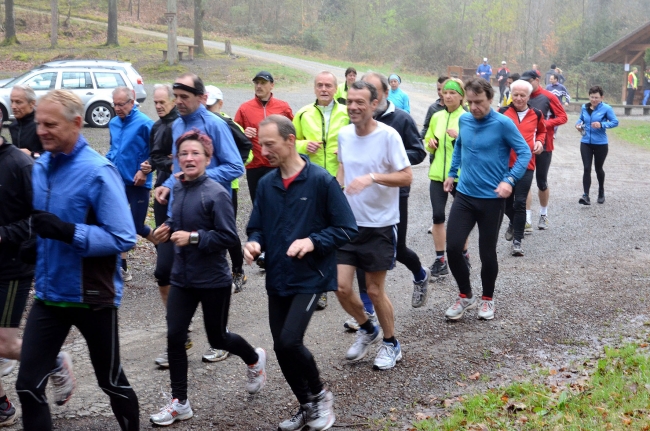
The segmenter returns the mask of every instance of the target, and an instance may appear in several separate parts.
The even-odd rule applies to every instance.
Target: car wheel
[[[86,121],[91,127],[104,128],[108,126],[108,124],[115,114],[113,110],[109,103],[103,102],[97,102],[90,106],[86,114]]]

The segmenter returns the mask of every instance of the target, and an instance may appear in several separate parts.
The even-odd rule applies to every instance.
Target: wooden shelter
[[[635,63],[641,66],[638,74],[639,90],[642,85],[643,73],[646,67],[644,56],[646,49],[650,48],[650,21],[618,40],[589,58],[590,61],[595,62],[622,64],[629,64],[631,69]],[[624,77],[622,96],[622,103],[626,99],[627,89],[627,74],[630,72],[625,72]],[[643,99],[643,91],[636,90],[635,99],[635,104],[637,99]]]

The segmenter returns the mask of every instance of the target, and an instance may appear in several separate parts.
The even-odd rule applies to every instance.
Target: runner
[[[508,106],[501,108],[499,112],[510,118],[518,129],[529,146],[532,153],[536,155],[542,152],[547,131],[543,115],[538,109],[529,106],[528,102],[532,91],[532,85],[526,81],[518,80],[510,85],[513,102]],[[511,220],[505,234],[505,240],[512,241],[511,256],[524,256],[522,242],[524,235],[526,216],[526,201],[532,182],[535,166],[535,157],[532,156],[524,174],[516,184],[511,194],[506,198],[505,213]],[[511,149],[509,165],[512,170],[517,158],[515,151]]]
[[[448,177],[444,183],[444,191],[451,192],[462,168],[462,173],[458,182],[457,193],[451,208],[447,230],[447,254],[451,271],[459,287],[460,292],[457,300],[445,313],[446,318],[452,320],[460,319],[466,310],[475,308],[479,302],[472,293],[469,269],[462,253],[468,236],[474,226],[478,224],[479,236],[479,252],[482,264],[481,277],[483,290],[477,318],[487,320],[494,319],[494,305],[493,294],[498,271],[496,245],[504,211],[505,200],[511,193],[518,180],[523,176],[531,156],[531,151],[512,121],[490,109],[495,90],[482,78],[472,78],[465,83],[466,98],[471,114],[461,115],[459,122],[459,135],[456,141]],[[512,169],[507,169],[511,149],[515,150],[517,159]]]
[[[388,100],[394,104],[398,108],[410,113],[410,101],[408,95],[399,88],[402,82],[400,76],[396,74],[391,74],[388,79],[390,90],[388,96]]]
[[[166,405],[156,414],[150,415],[150,421],[157,425],[169,425],[178,420],[186,420],[194,416],[187,394],[187,380],[188,364],[185,344],[189,325],[199,303],[202,305],[206,333],[211,346],[229,351],[242,358],[248,367],[247,391],[252,394],[259,392],[266,382],[266,354],[262,348],[254,348],[238,335],[226,330],[230,303],[232,278],[225,254],[226,250],[237,242],[238,235],[229,191],[206,175],[206,168],[212,163],[213,147],[211,139],[196,129],[184,134],[176,140],[176,157],[183,173],[178,178],[174,186],[174,199],[171,205],[171,217],[162,225],[157,228],[154,234],[158,242],[172,241],[175,245],[175,255],[168,301],[174,306],[167,308],[168,352],[172,393]]]
[[[501,62],[501,67],[497,71],[496,75],[499,88],[500,95],[499,100],[499,108],[501,105],[501,103],[504,98],[506,91],[507,83],[507,79],[510,73],[509,69],[507,68],[507,64],[505,60]]]
[[[546,90],[550,92],[556,96],[560,102],[567,106],[568,106],[571,99],[568,91],[565,86],[559,83],[559,77],[556,73],[552,73],[549,78],[550,83],[546,86]]]
[[[308,156],[311,163],[326,169],[332,176],[336,176],[339,164],[337,157],[338,147],[338,133],[342,127],[349,124],[349,118],[345,104],[338,103],[334,98],[334,93],[337,87],[335,74],[325,71],[317,75],[314,82],[314,89],[316,97],[316,102],[303,107],[298,111],[293,119],[293,124],[296,130],[296,147],[298,152]],[[321,310],[327,307],[327,292],[323,292],[318,300],[317,309]]]
[[[144,173],[141,169],[141,163],[149,159],[149,141],[153,122],[135,106],[135,94],[133,90],[126,87],[118,87],[113,92],[113,104],[116,116],[109,122],[110,148],[106,156],[117,168],[122,178],[137,234],[155,244],[156,242],[151,235],[152,230],[145,223],[147,213],[149,205],[150,191],[152,183],[152,175]],[[133,277],[128,269],[127,260],[127,254],[123,253],[121,257],[122,267],[122,277],[124,281],[130,281]]]
[[[538,223],[538,230],[549,229],[548,206],[550,191],[548,185],[548,174],[552,157],[552,152],[554,148],[554,131],[555,127],[566,123],[568,119],[565,111],[562,105],[557,98],[553,94],[541,87],[540,82],[540,76],[534,69],[523,73],[521,79],[530,82],[533,87],[533,91],[530,97],[529,105],[539,110],[543,113],[547,128],[546,140],[544,144],[544,151],[535,156],[536,174],[536,181],[538,189],[538,196],[540,204],[540,217]],[[530,192],[526,204],[528,212],[531,209],[532,200]],[[532,225],[530,230],[532,233]]]
[[[336,290],[336,250],[357,235],[357,229],[353,214],[336,179],[296,150],[296,130],[288,119],[279,115],[271,115],[259,124],[259,140],[263,156],[277,169],[260,181],[254,207],[247,229],[249,240],[245,246],[245,255],[249,265],[263,250],[267,250],[268,269],[266,280],[270,326],[279,365],[287,382],[300,404],[298,412],[278,426],[281,431],[300,430],[306,426],[311,430],[328,430],[335,421],[332,393],[324,387],[312,354],[303,344],[304,335],[316,306],[316,300],[321,292]]]
[[[435,113],[440,111],[444,109],[444,102],[442,94],[442,84],[449,78],[445,76],[440,76],[437,81],[436,85],[438,98],[435,102],[430,105],[425,116],[423,126],[420,132],[420,136],[421,136],[423,140],[427,133],[429,126],[430,121],[432,117]],[[430,163],[433,159],[432,153],[430,156]]]
[[[505,92],[501,101],[501,105],[499,106],[503,107],[508,105],[512,102],[510,85],[515,81],[520,79],[520,74],[516,73],[511,73],[508,77],[506,81],[506,88]]]
[[[444,190],[443,184],[447,177],[459,128],[459,118],[467,111],[462,107],[465,94],[462,81],[455,78],[449,78],[443,85],[443,93],[445,109],[434,114],[431,120],[428,132],[424,139],[428,150],[434,157],[429,169],[430,189],[430,198],[433,214],[433,222],[432,235],[436,254],[436,258],[430,269],[431,275],[436,278],[447,275],[449,271],[445,256],[446,239],[445,222],[445,209],[449,193]],[[469,266],[469,256],[466,245],[463,252]],[[457,191],[453,189],[451,193],[454,197]]]
[[[477,68],[476,75],[484,79],[489,83],[490,83],[490,78],[492,74],[492,69],[490,65],[488,64],[488,60],[487,58],[483,58],[483,63],[478,66]]]
[[[347,92],[349,87],[356,81],[357,73],[356,69],[353,67],[348,67],[345,72],[345,82],[338,85],[337,90],[334,96],[334,100],[343,105],[345,105],[347,101]]]
[[[56,392],[56,403],[62,405],[69,399],[74,389],[70,356],[59,351],[73,324],[86,340],[98,384],[110,399],[111,407],[122,430],[139,430],[139,413],[138,400],[125,375],[120,359],[117,311],[122,298],[123,284],[119,271],[121,254],[136,244],[136,232],[124,190],[124,184],[116,168],[104,157],[92,150],[81,133],[84,107],[78,96],[63,90],[53,90],[38,100],[36,115],[37,132],[46,152],[35,163],[33,170],[34,211],[31,217],[31,229],[38,234],[34,301],[24,330],[20,369],[17,378],[16,389],[21,401],[24,429],[40,431],[53,429],[45,388],[49,376],[59,387]],[[60,371],[53,375],[51,370],[58,361]]]
[[[344,310],[357,320],[360,326],[355,342],[346,354],[346,360],[359,361],[366,356],[371,345],[380,340],[380,329],[366,316],[361,298],[353,292],[354,275],[357,268],[366,272],[367,290],[374,306],[385,337],[374,361],[374,369],[391,369],[402,357],[401,347],[394,334],[394,316],[393,307],[385,291],[386,274],[394,265],[397,238],[396,225],[399,221],[399,187],[411,185],[412,173],[409,161],[399,134],[392,128],[373,119],[373,114],[379,102],[377,88],[367,81],[354,82],[348,92],[348,110],[352,124],[341,129],[339,136],[339,160],[341,164],[337,178],[345,188],[346,195],[359,226],[359,236],[350,243],[338,249],[337,256],[338,287],[337,296]]]
[[[28,86],[15,85],[12,89],[10,96],[11,108],[15,118],[9,127],[13,145],[34,159],[37,159],[44,152],[42,144],[36,132],[35,113],[36,95],[33,89]]]
[[[602,101],[603,89],[599,86],[594,86],[589,89],[590,104],[585,103],[582,107],[581,113],[575,127],[583,134],[580,147],[584,170],[583,177],[583,187],[584,193],[578,203],[585,205],[590,205],[589,193],[591,182],[591,168],[593,160],[599,185],[599,189],[597,202],[602,205],[605,201],[604,183],[605,175],[603,167],[608,151],[608,141],[605,129],[610,129],[618,126],[618,120],[611,106]]]

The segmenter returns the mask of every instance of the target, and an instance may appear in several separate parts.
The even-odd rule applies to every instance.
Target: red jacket
[[[284,101],[274,98],[272,94],[265,106],[257,97],[256,97],[242,104],[237,111],[235,116],[234,121],[245,129],[248,127],[258,128],[260,122],[268,116],[274,114],[282,115],[293,121],[293,113],[288,103]],[[258,136],[251,139],[252,144],[253,160],[245,167],[248,169],[263,167],[271,167],[268,161],[261,153],[261,147],[258,141]]]
[[[508,117],[512,120],[523,137],[528,144],[533,154],[535,140],[544,143],[547,135],[547,127],[542,112],[535,108],[529,105],[529,110],[521,121],[515,108],[512,104],[500,109],[499,112]],[[515,151],[511,150],[509,165],[511,169],[517,158]],[[535,170],[535,157],[531,157],[530,161],[527,167],[528,170]]]
[[[544,151],[551,152],[554,148],[554,127],[565,124],[568,120],[566,113],[559,99],[552,93],[544,89],[541,86],[530,95],[529,105],[536,108],[541,111],[544,117],[547,129],[546,140],[544,147]]]

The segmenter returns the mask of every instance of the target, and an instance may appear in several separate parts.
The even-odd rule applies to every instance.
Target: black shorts
[[[337,264],[353,266],[367,272],[374,272],[392,270],[395,264],[397,239],[397,230],[396,225],[376,228],[368,227],[359,227],[359,234],[354,240],[337,250]]]
[[[32,282],[31,278],[22,279],[7,281],[0,281],[0,308],[1,312],[0,319],[0,328],[18,328],[25,308]]]

